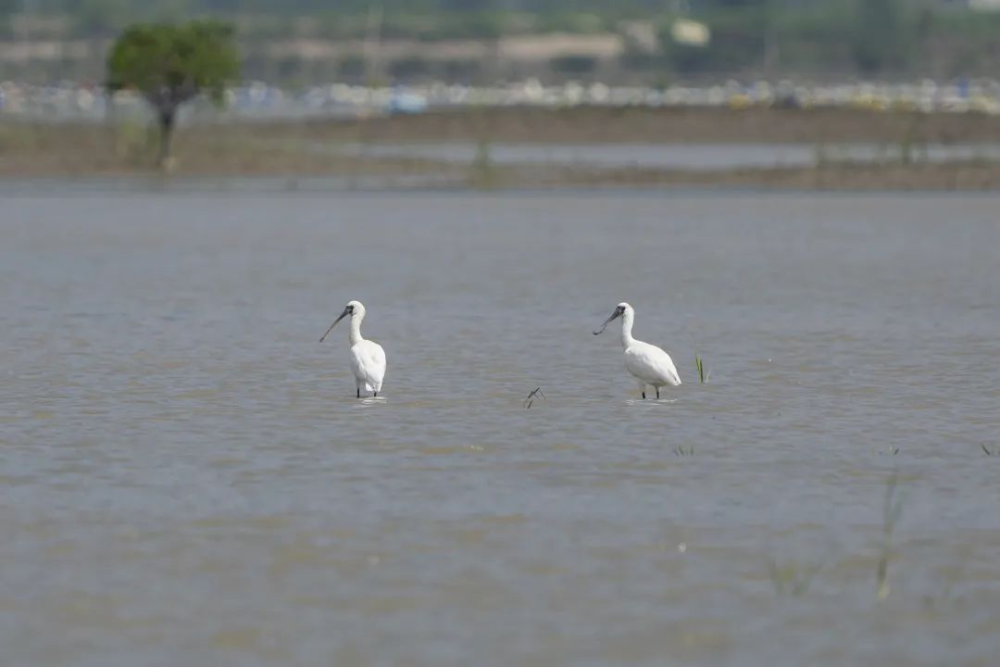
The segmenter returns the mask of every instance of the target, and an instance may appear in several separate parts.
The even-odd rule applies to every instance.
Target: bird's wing
[[[380,345],[368,340],[363,340],[351,348],[351,367],[356,376],[365,382],[369,390],[380,386],[384,377],[386,366],[386,359],[384,351]]]
[[[656,355],[658,359],[657,366],[658,371],[667,383],[674,386],[679,386],[681,382],[678,372],[670,356],[664,351],[657,348],[661,354]]]
[[[636,342],[625,352],[625,363],[629,372],[650,384],[669,384],[675,386],[680,385],[681,381],[673,361],[665,351],[651,344]]]

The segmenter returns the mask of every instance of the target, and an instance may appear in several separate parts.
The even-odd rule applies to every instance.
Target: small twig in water
[[[537,395],[544,399],[545,397],[542,392],[540,387],[536,387],[535,389],[531,391],[527,397],[524,402],[524,406],[527,410],[533,405],[534,399]]]
[[[887,573],[891,549],[892,535],[901,513],[902,507],[902,501],[901,494],[897,494],[898,482],[898,473],[894,473],[887,482],[883,508],[883,534],[882,547],[877,569],[877,595],[879,599],[886,599],[889,589],[887,578]]]
[[[685,449],[682,445],[674,449],[673,452],[676,456],[693,456],[695,451],[693,446]]]
[[[890,447],[883,449],[877,448],[873,449],[873,452],[879,455],[886,455],[895,456],[900,452],[900,448],[896,447],[894,448]]]
[[[997,454],[1000,450],[990,450],[986,445],[982,444],[981,443],[981,447],[983,451],[986,455],[991,457]]]

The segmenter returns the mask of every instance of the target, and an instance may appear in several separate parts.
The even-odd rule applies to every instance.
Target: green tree
[[[235,81],[239,73],[239,60],[232,26],[210,21],[193,21],[185,24],[137,24],[126,29],[114,44],[107,62],[107,86],[110,92],[129,88],[141,94],[156,113],[160,129],[160,162],[163,166],[169,158],[177,111],[180,106],[202,94],[220,106],[223,102],[226,86]]]

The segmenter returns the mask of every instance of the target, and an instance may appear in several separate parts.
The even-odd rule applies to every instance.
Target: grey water
[[[89,666],[248,665],[992,665],[1000,651],[1000,229],[998,196],[684,194],[409,194],[66,192],[55,186],[49,192],[9,193],[0,202],[0,636],[5,665]],[[635,306],[637,338],[661,345],[674,357],[684,383],[658,400],[641,400],[622,366],[617,331],[590,334],[623,299]],[[350,298],[367,304],[363,333],[384,345],[389,360],[383,398],[357,401],[347,365],[347,327],[317,341]],[[883,500],[893,475],[902,511],[884,548]],[[888,586],[880,597],[875,572],[888,554]],[[698,383],[694,355],[703,356],[710,382]],[[537,386],[545,393],[526,410],[522,400]]]
[[[635,145],[631,144],[523,144],[491,143],[486,147],[490,161],[499,165],[527,165],[586,166],[608,168],[653,168],[713,171],[742,168],[811,167],[825,161],[882,162],[898,162],[902,159],[935,162],[1000,159],[1000,144],[920,144],[904,147],[894,144],[771,144],[767,143],[727,144],[700,143]],[[341,145],[334,148],[356,155],[419,158],[463,164],[473,163],[482,153],[483,147],[467,142]]]

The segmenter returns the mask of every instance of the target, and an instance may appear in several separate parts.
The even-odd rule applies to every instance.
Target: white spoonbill
[[[681,382],[673,361],[664,350],[654,345],[634,339],[632,333],[635,311],[627,302],[621,302],[599,330],[593,332],[595,336],[603,332],[609,323],[617,318],[622,317],[621,343],[624,349],[624,364],[627,371],[637,379],[643,400],[646,398],[646,386],[651,384],[655,389],[657,398],[660,398],[660,388],[664,386],[679,386]]]
[[[364,339],[361,334],[360,327],[366,312],[364,305],[360,301],[352,300],[346,306],[342,313],[333,323],[320,340],[321,344],[338,322],[346,316],[350,315],[350,342],[349,363],[356,380],[356,396],[360,399],[362,390],[373,393],[376,398],[381,390],[386,368],[386,357],[383,348],[373,341]]]

